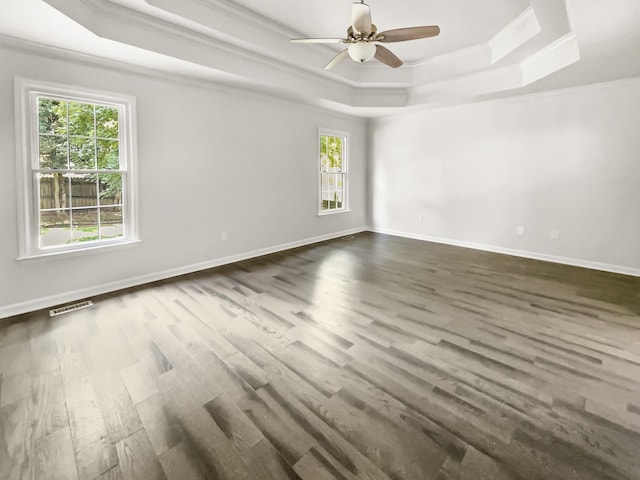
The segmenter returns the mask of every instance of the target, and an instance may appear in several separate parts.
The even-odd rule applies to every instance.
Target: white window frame
[[[14,83],[15,105],[18,212],[19,251],[17,260],[21,260],[58,255],[74,255],[93,252],[139,242],[137,227],[136,128],[135,97],[88,89],[16,77]],[[120,166],[123,176],[122,200],[124,236],[114,239],[108,239],[42,248],[40,246],[40,194],[37,177],[39,162],[38,95],[65,100],[119,106],[119,146]]]
[[[349,132],[340,131],[323,128],[319,128],[317,139],[317,165],[318,177],[317,181],[318,191],[318,215],[323,216],[349,212],[349,159],[350,137]],[[342,162],[343,186],[343,198],[342,207],[338,209],[322,210],[322,178],[323,174],[322,170],[321,151],[321,136],[343,137],[343,158]]]

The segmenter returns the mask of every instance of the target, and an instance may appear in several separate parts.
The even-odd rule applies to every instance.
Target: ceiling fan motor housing
[[[371,33],[371,26],[372,28],[370,9],[369,5],[365,4],[364,2],[360,3],[355,2],[352,6],[352,22],[351,24],[353,29],[356,34],[363,35],[361,34],[367,35]]]

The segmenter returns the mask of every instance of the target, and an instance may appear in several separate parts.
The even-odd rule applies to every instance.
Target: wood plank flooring
[[[51,319],[43,311],[0,321],[0,479],[134,479],[477,480],[640,480],[640,279],[380,235],[365,233],[95,298],[95,307]]]

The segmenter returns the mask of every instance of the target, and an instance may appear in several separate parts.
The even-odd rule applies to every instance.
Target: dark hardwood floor
[[[640,279],[446,246],[366,233],[96,298],[94,307],[50,319],[44,311],[0,321],[0,479],[279,479],[590,480],[640,480]]]

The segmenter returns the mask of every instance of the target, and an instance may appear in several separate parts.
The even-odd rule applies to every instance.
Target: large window
[[[20,101],[20,142],[23,151],[19,153],[21,190],[21,257],[25,257],[79,250],[136,240],[133,203],[133,99],[17,80],[16,88]]]
[[[320,205],[320,214],[324,214],[347,211],[348,204],[348,188],[347,167],[348,135],[343,133],[320,130],[319,135],[320,196],[319,201]]]

